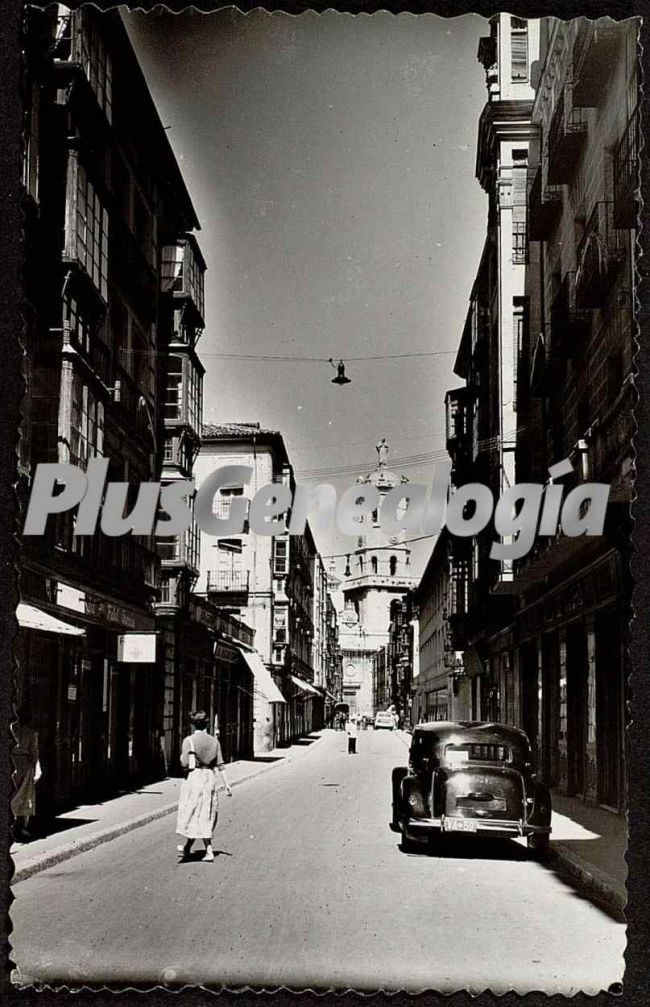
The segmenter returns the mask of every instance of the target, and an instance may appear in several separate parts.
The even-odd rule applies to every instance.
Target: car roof
[[[494,740],[501,741],[508,740],[514,743],[529,743],[526,733],[514,726],[493,722],[469,721],[452,722],[448,721],[436,721],[418,724],[414,729],[414,735],[421,734],[440,741],[449,740],[453,737],[461,743],[473,742],[480,743],[488,743]]]

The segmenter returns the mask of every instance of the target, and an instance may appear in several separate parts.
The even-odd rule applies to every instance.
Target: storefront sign
[[[238,651],[234,648],[223,642],[219,642],[215,644],[214,656],[216,660],[222,660],[228,663],[235,663],[238,658]]]
[[[128,633],[117,637],[117,661],[131,663],[156,663],[156,641],[157,637],[155,633]]]
[[[82,613],[86,613],[86,595],[84,591],[77,590],[69,585],[61,582],[57,582],[56,587],[56,604],[60,606]]]

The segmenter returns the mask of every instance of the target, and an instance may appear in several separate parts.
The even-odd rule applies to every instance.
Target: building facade
[[[494,527],[466,542],[455,540],[452,554],[465,573],[466,613],[454,622],[455,646],[463,650],[473,718],[501,720],[524,727],[533,742],[544,779],[566,795],[621,812],[624,802],[625,644],[629,611],[628,543],[630,535],[633,316],[638,130],[637,23],[586,20],[525,22],[499,14],[478,53],[486,64],[489,96],[479,129],[477,174],[489,197],[488,234],[455,367],[467,387],[448,393],[448,441],[456,482],[486,482],[496,495],[513,483],[538,482],[564,495],[583,482],[605,482],[612,487],[603,536],[568,538],[557,526],[541,529],[528,556],[503,563],[489,559]],[[521,93],[502,101],[504,78],[514,90],[513,40],[523,54],[525,35],[528,65],[517,68]],[[548,470],[567,459],[572,467],[563,476]],[[522,166],[527,182],[522,206],[522,181],[513,177]]]
[[[413,699],[413,722],[467,719],[470,709],[469,694],[469,682],[465,672],[462,651],[455,650],[454,629],[455,621],[464,614],[464,578],[455,578],[452,546],[448,534],[444,530],[438,538],[419,584],[413,595],[413,607],[417,615],[419,646],[419,674],[415,680]]]
[[[127,508],[134,504],[139,483],[160,479],[164,440],[163,401],[174,309],[168,294],[165,249],[194,241],[189,235],[200,225],[118,12],[102,14],[88,7],[72,12],[55,7],[26,14],[25,58],[25,397],[19,467],[21,499],[27,500],[36,464],[65,461],[83,468],[105,466],[106,480],[123,485]],[[44,773],[40,790],[42,811],[68,804],[91,792],[95,796],[159,775],[164,757],[160,743],[165,701],[153,605],[158,596],[160,565],[153,538],[123,534],[73,535],[75,521],[70,511],[50,520],[45,534],[23,539],[17,691],[39,733]]]
[[[216,522],[213,534],[201,531],[201,559],[196,591],[218,607],[237,616],[254,630],[257,651],[254,714],[254,750],[261,753],[324,725],[327,673],[320,663],[329,650],[319,639],[315,644],[315,616],[324,619],[329,608],[320,598],[324,585],[318,573],[322,566],[308,523],[302,535],[277,534],[268,536],[248,533],[247,518],[241,534],[220,533]],[[227,520],[231,506],[240,500],[246,508],[258,491],[276,482],[295,492],[295,479],[283,439],[277,431],[262,430],[258,424],[204,425],[200,451],[195,466],[197,488],[214,470],[231,465],[251,467],[252,475],[248,485],[235,480],[220,487],[212,503],[215,522]],[[319,621],[319,635],[324,629]]]

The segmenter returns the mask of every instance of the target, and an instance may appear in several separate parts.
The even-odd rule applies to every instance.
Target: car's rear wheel
[[[527,836],[527,845],[530,852],[534,855],[540,857],[547,856],[550,848],[550,838],[548,833],[533,833]]]

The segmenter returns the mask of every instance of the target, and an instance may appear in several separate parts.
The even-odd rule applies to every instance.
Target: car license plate
[[[448,818],[450,817],[444,819],[443,825],[444,831],[473,832],[477,832],[477,822],[471,819],[461,818]]]

